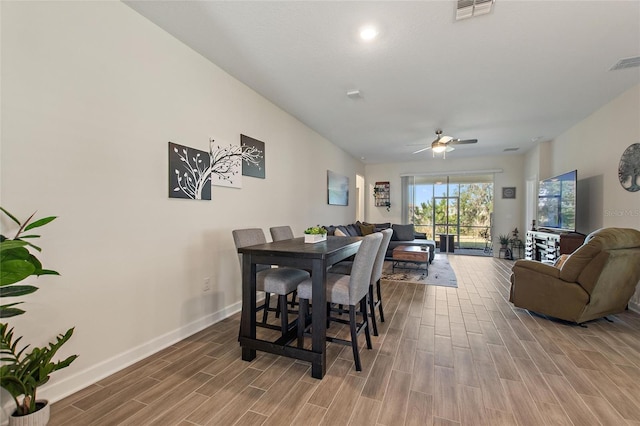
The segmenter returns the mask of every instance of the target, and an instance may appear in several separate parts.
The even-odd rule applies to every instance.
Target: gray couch
[[[327,230],[329,235],[335,235],[336,229],[340,230],[339,234],[343,234],[347,236],[364,236],[368,231],[377,232],[391,227],[394,231],[386,253],[386,260],[392,260],[393,249],[398,246],[428,246],[430,251],[429,258],[430,264],[435,256],[436,245],[435,241],[426,239],[426,234],[417,232],[416,233],[413,224],[404,225],[387,223],[378,223],[372,224],[359,221],[353,224],[324,226]]]

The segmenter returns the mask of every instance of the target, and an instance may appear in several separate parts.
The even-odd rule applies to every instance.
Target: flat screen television
[[[576,211],[577,177],[577,170],[569,172],[540,181],[539,187],[537,217],[538,227],[554,231],[576,232]]]

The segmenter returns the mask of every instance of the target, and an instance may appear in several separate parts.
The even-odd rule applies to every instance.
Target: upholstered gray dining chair
[[[343,323],[349,323],[351,337],[350,341],[327,336],[328,341],[344,344],[351,345],[353,353],[356,371],[361,371],[361,366],[357,338],[359,333],[364,331],[368,350],[372,348],[371,339],[368,324],[367,302],[373,266],[383,237],[381,233],[374,233],[364,237],[354,259],[350,275],[337,274],[328,272],[326,278],[326,299],[328,304],[340,304],[349,307],[349,321],[331,316],[331,309],[329,309],[328,320]],[[298,321],[298,347],[303,347],[309,301],[312,297],[312,281],[310,277],[298,284],[298,296],[300,301]],[[359,303],[361,317],[363,322],[357,323],[356,308]],[[314,309],[324,309],[324,307],[314,307]]]
[[[280,330],[283,336],[287,333],[289,327],[288,318],[288,314],[287,295],[296,290],[299,283],[311,276],[307,271],[298,269],[285,267],[272,268],[271,265],[256,265],[256,290],[265,292],[265,303],[255,308],[255,311],[263,310],[263,317],[261,325],[271,328],[267,322],[267,316],[269,311],[279,311],[281,322]],[[259,228],[233,230],[232,232],[236,249],[259,244],[263,244],[267,242],[263,231]],[[270,296],[271,293],[278,295],[278,308],[275,309],[269,308]],[[238,254],[239,259],[242,271],[242,254]]]
[[[284,240],[293,239],[294,235],[292,230],[290,226],[279,226],[275,227],[270,227],[270,231],[273,241],[280,241]]]
[[[393,233],[393,229],[386,229],[380,232],[383,236],[381,244],[376,257],[372,272],[369,290],[369,297],[370,313],[372,321],[372,328],[374,336],[378,336],[377,322],[375,316],[375,308],[377,307],[379,311],[380,321],[384,323],[384,314],[381,295],[381,280],[386,252]],[[353,261],[344,261],[332,266],[329,272],[349,275],[353,266]],[[376,298],[374,298],[374,286],[375,288]]]

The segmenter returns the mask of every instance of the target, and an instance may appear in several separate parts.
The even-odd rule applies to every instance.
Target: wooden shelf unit
[[[374,198],[376,207],[390,207],[390,182],[386,181],[387,182],[375,182],[374,189]]]

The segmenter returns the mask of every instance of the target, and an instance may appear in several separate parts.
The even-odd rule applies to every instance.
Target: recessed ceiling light
[[[362,40],[366,41],[370,41],[376,38],[378,34],[378,30],[373,26],[365,26],[360,29],[360,36]]]

